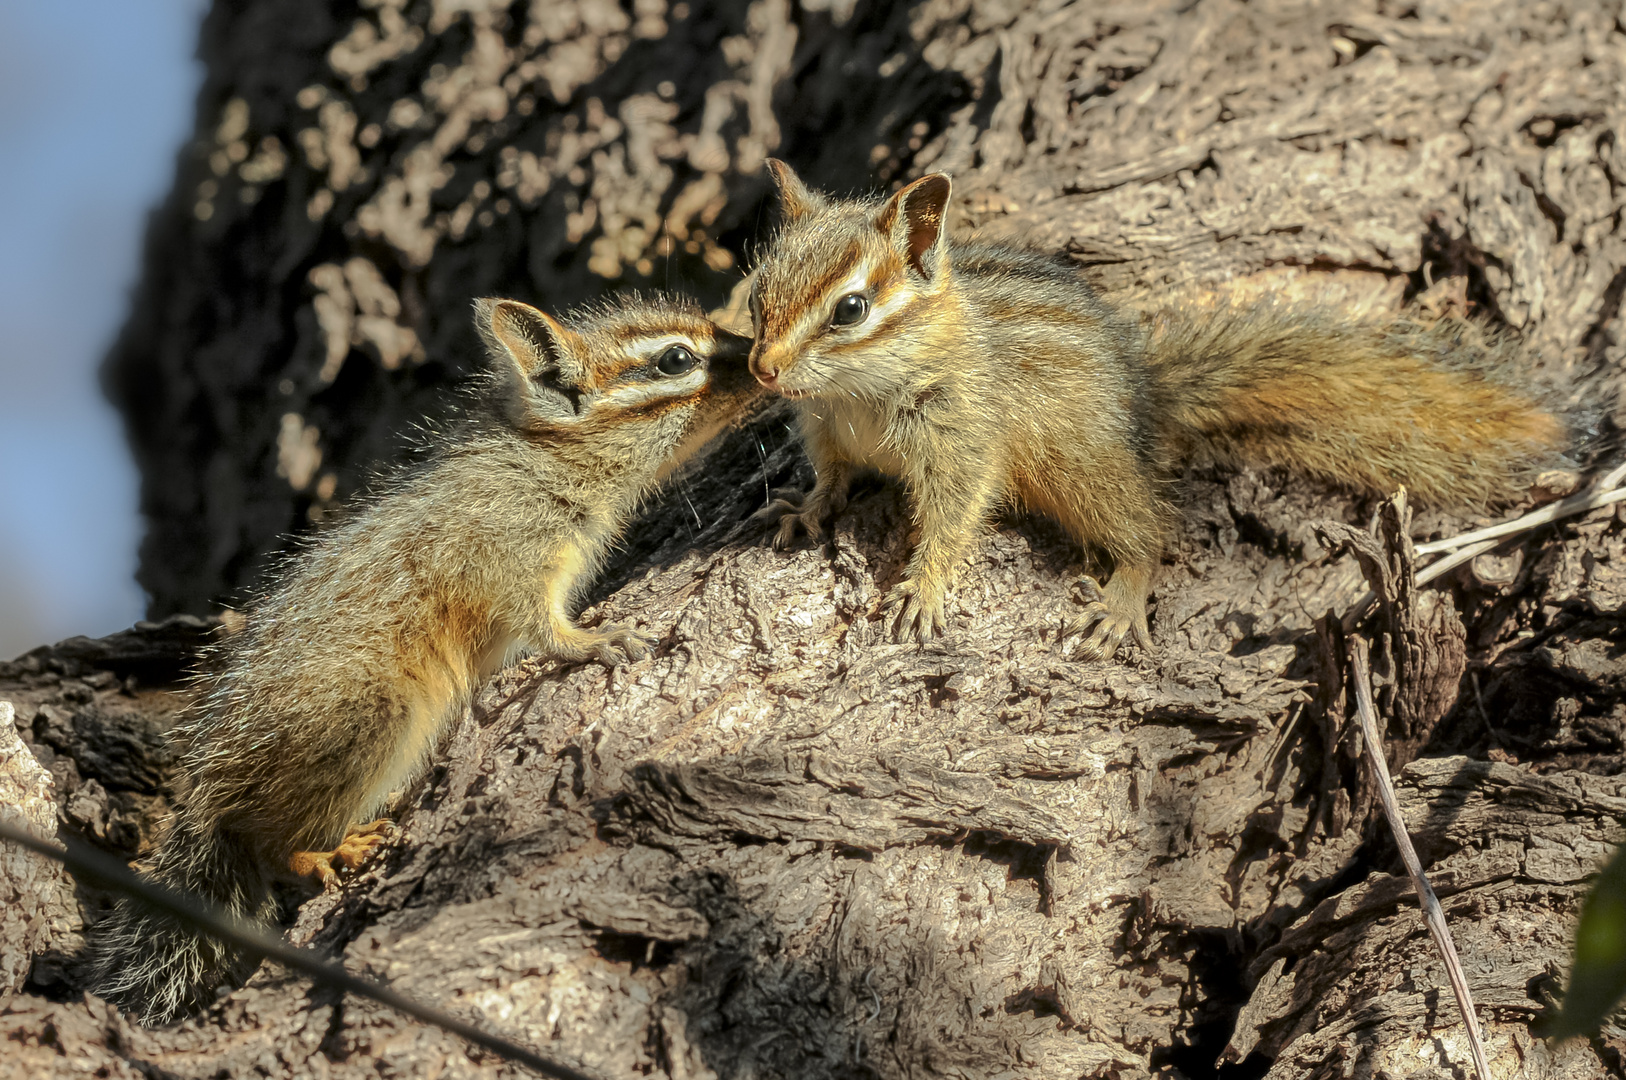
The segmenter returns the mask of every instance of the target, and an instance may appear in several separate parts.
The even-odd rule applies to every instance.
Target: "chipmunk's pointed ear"
[[[768,159],[767,166],[779,193],[781,213],[785,222],[794,221],[822,207],[825,201],[822,196],[808,188],[787,163],[777,159]]]
[[[523,427],[536,422],[575,420],[580,412],[582,394],[571,375],[570,353],[578,342],[577,336],[555,319],[528,305],[513,300],[481,299],[476,301],[476,324],[489,353],[500,382],[510,389],[506,402],[512,419]]]
[[[933,173],[914,181],[892,196],[876,216],[876,225],[882,232],[887,233],[912,267],[929,281],[935,279],[946,263],[947,247],[945,241],[944,218],[951,191],[951,180],[946,174]]]
[[[557,320],[530,306],[513,300],[499,299],[476,300],[476,322],[493,361],[499,365],[510,364],[522,378],[529,379],[547,370],[559,370],[564,364],[564,351],[569,333]]]

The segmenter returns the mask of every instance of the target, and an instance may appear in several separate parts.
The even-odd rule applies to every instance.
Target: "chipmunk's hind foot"
[[[617,624],[605,624],[596,631],[590,631],[594,659],[608,668],[613,668],[629,662],[636,662],[647,657],[655,646],[655,642],[631,629]]]
[[[338,888],[339,882],[335,861],[353,872],[381,845],[394,836],[396,827],[389,819],[381,818],[368,823],[351,825],[339,845],[334,850],[322,852],[305,851],[295,852],[289,859],[289,869],[299,877],[314,877],[326,889]]]
[[[569,662],[595,661],[607,668],[614,668],[646,658],[655,646],[656,642],[633,630],[619,624],[608,623],[593,629],[585,629],[569,626],[559,626],[553,630],[554,646],[546,653],[557,659]]]

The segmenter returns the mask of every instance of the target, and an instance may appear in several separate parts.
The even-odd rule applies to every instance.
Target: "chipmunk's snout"
[[[778,382],[778,370],[760,362],[759,358],[753,357],[751,361],[751,370],[756,379],[767,389],[776,391],[780,388]]]
[[[780,377],[787,366],[784,362],[784,350],[772,347],[764,348],[760,344],[750,352],[749,367],[754,377],[766,388],[776,392],[782,389],[779,382]]]

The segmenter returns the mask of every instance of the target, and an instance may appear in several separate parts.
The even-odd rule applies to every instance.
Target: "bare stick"
[[[1497,537],[1480,541],[1462,548],[1416,572],[1415,585],[1420,586],[1437,578],[1456,567],[1472,560],[1481,554],[1497,546],[1501,542]],[[1622,491],[1621,495],[1626,496],[1626,491]]]
[[[121,861],[69,839],[64,847],[44,840],[19,827],[0,821],[0,837],[63,863],[77,877],[88,878],[123,893],[211,935],[253,953],[273,959],[312,978],[315,982],[380,1002],[421,1021],[437,1026],[509,1060],[526,1066],[540,1074],[560,1080],[596,1080],[590,1074],[548,1058],[433,1007],[425,1005],[372,980],[352,975],[341,966],[321,960],[312,952],[291,945],[274,936],[248,926],[192,896],[139,878]]]
[[[1492,1080],[1470,991],[1456,952],[1443,909],[1425,875],[1402,818],[1383,750],[1383,743],[1372,704],[1366,640],[1354,635],[1350,640],[1351,678],[1354,685],[1359,720],[1366,756],[1377,781],[1379,798],[1404,863],[1411,878],[1429,929],[1442,955],[1456,999],[1465,1021],[1471,1051],[1480,1080]]]
[[[1516,534],[1559,519],[1588,511],[1626,499],[1626,489],[1616,488],[1608,489],[1601,488],[1573,495],[1510,521],[1446,539],[1417,545],[1415,550],[1419,556],[1457,549],[1489,539]]]
[[[1626,465],[1621,465],[1602,477],[1594,489],[1558,501],[1514,520],[1442,540],[1416,545],[1413,549],[1418,556],[1450,551],[1454,553],[1416,572],[1415,584],[1422,586],[1496,546],[1500,538],[1533,529],[1560,519],[1626,500],[1626,489],[1618,486],[1626,475]],[[1368,590],[1348,611],[1342,621],[1346,631],[1351,631],[1355,623],[1377,598]]]

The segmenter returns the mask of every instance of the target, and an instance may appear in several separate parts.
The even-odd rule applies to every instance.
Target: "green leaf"
[[[1576,937],[1576,952],[1571,978],[1559,1013],[1549,1031],[1556,1038],[1577,1035],[1597,1036],[1604,1020],[1626,996],[1626,846],[1618,850],[1601,872],[1583,906]]]

